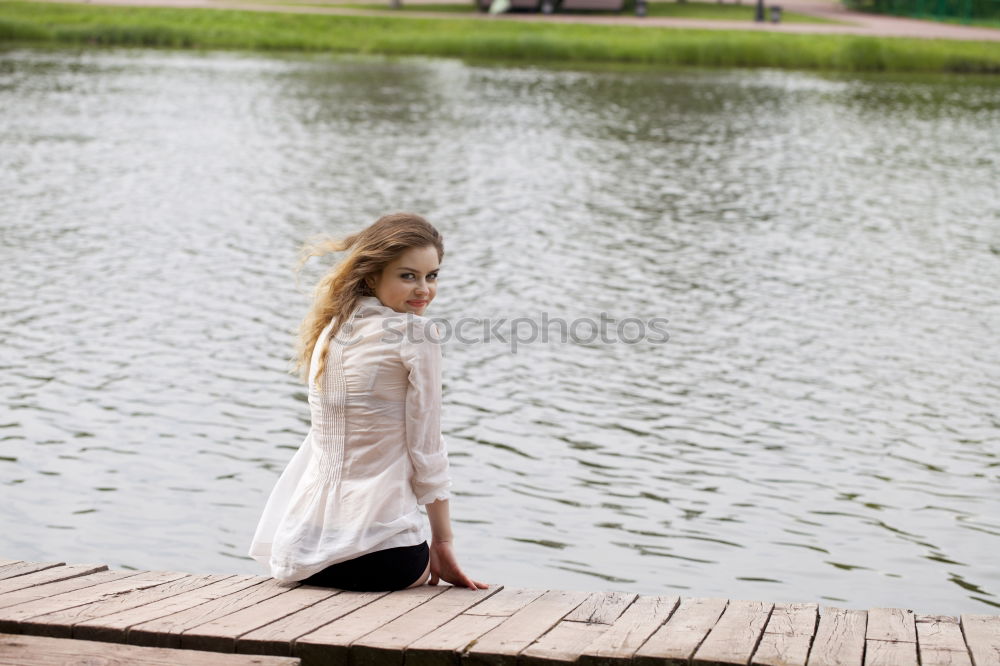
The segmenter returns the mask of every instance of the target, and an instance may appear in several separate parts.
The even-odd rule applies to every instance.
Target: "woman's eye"
[[[414,276],[413,275],[412,273],[405,273],[400,276],[404,279],[410,279]]]
[[[438,276],[438,274],[436,273],[430,273],[432,274],[428,274],[428,279],[431,280],[436,280]]]

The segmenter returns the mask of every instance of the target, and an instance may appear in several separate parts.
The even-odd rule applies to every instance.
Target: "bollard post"
[[[765,18],[764,0],[757,0],[755,14],[754,22],[764,22]]]

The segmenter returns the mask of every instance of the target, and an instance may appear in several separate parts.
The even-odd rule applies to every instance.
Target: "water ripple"
[[[477,67],[446,60],[252,56],[155,52],[14,50],[0,55],[0,182],[7,194],[0,218],[0,459],[6,555],[40,560],[74,557],[136,568],[259,573],[243,553],[268,490],[309,427],[304,391],[289,373],[292,337],[321,265],[310,266],[298,287],[291,272],[298,243],[314,232],[346,233],[388,210],[415,208],[439,223],[449,247],[433,316],[491,318],[667,318],[668,343],[607,344],[582,338],[523,344],[514,354],[508,342],[449,343],[445,351],[445,434],[451,451],[462,558],[479,578],[515,585],[664,592],[914,608],[931,613],[990,612],[1000,600],[1000,502],[1000,347],[1000,231],[996,202],[1000,86],[985,80],[818,76],[779,72],[583,72]]]

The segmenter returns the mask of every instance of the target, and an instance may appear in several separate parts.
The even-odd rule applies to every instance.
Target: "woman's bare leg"
[[[430,561],[429,561],[423,573],[413,584],[409,585],[406,589],[417,587],[422,585],[426,583],[429,578],[430,572]]]

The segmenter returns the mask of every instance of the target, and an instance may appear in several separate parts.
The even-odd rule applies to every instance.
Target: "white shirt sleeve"
[[[424,505],[439,499],[448,499],[451,482],[446,448],[440,425],[442,396],[441,389],[441,337],[435,324],[427,319],[416,318],[416,325],[409,327],[400,347],[401,360],[408,371],[409,382],[406,395],[405,406],[406,445],[414,470],[411,485],[419,505]]]

